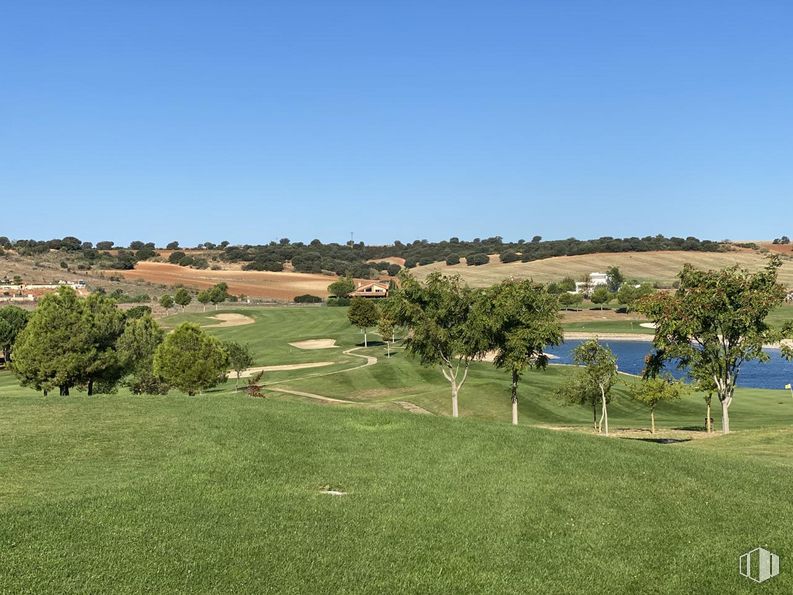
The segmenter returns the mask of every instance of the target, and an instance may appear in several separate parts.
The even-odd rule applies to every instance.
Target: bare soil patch
[[[305,350],[326,349],[335,348],[337,347],[335,339],[314,339],[291,343],[288,345]]]
[[[297,295],[310,294],[325,298],[328,294],[327,286],[334,281],[335,277],[327,275],[287,272],[248,271],[234,270],[197,270],[171,264],[144,261],[137,264],[134,270],[118,272],[126,279],[137,279],[171,286],[181,284],[198,290],[209,288],[220,282],[228,283],[230,294],[261,298],[290,301]]]
[[[322,367],[333,365],[334,362],[313,362],[309,363],[277,365],[254,367],[244,370],[240,375],[241,378],[250,377],[260,372],[265,372],[288,371],[307,369]]]

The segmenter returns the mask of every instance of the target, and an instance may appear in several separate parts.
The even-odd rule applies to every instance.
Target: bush
[[[186,257],[185,253],[181,251],[174,251],[169,255],[168,259],[169,263],[174,264],[179,264],[182,259]]]
[[[337,307],[344,307],[350,305],[350,298],[344,297],[329,297],[327,303],[328,306]]]
[[[470,255],[466,258],[466,262],[468,266],[478,266],[483,265],[489,263],[489,256],[483,253],[478,253]]]
[[[518,261],[519,259],[518,255],[512,251],[506,251],[501,254],[499,258],[502,263],[508,263]]]
[[[418,265],[416,260],[412,258],[408,258],[405,262],[405,268],[409,269],[414,268]]]
[[[450,266],[456,265],[460,263],[460,257],[457,253],[452,253],[447,256],[445,260],[446,264]]]
[[[308,294],[305,294],[294,297],[294,303],[303,303],[310,304],[321,303],[323,300],[319,297],[314,295]]]

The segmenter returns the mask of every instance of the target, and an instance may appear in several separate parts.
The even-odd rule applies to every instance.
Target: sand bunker
[[[654,329],[656,328],[656,324],[651,322],[645,322],[638,325],[641,327],[650,329]]]
[[[317,339],[313,340],[307,340],[288,344],[297,348],[306,350],[335,348],[337,347],[335,339]]]
[[[231,313],[224,313],[210,317],[214,320],[220,321],[219,323],[208,325],[204,325],[205,328],[232,327],[252,324],[256,321],[252,318],[241,314]]]
[[[255,367],[244,370],[239,377],[249,377],[259,372],[272,372],[297,370],[322,367],[331,365],[335,362],[314,362],[310,363],[294,364]]]
[[[496,351],[488,351],[485,355],[480,358],[479,361],[490,362],[492,363],[495,359],[496,355]],[[551,354],[546,353],[548,360],[558,359],[558,356]]]

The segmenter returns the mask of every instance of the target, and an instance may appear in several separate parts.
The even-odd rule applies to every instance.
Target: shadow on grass
[[[629,437],[625,437],[622,439],[632,440],[655,443],[660,444],[673,444],[687,442],[693,440],[690,438],[643,438]]]

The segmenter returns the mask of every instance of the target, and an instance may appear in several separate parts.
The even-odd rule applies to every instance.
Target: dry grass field
[[[511,276],[517,279],[531,278],[539,282],[555,281],[568,276],[577,280],[589,273],[597,271],[605,272],[609,266],[618,266],[626,277],[644,281],[657,281],[669,285],[686,262],[703,269],[716,269],[738,264],[751,270],[755,270],[765,265],[766,257],[759,252],[750,250],[739,250],[727,252],[686,252],[669,251],[618,253],[601,253],[586,255],[556,257],[527,263],[517,262],[502,264],[497,255],[490,255],[490,263],[479,266],[466,266],[464,261],[457,265],[449,266],[440,261],[426,266],[415,267],[413,274],[421,280],[433,271],[440,271],[447,274],[459,273],[466,282],[475,287],[486,287]],[[785,255],[780,275],[780,281],[789,287],[793,286],[793,258]]]
[[[221,282],[228,283],[230,294],[259,298],[269,298],[279,300],[292,300],[296,295],[311,294],[327,298],[327,287],[336,278],[327,275],[286,272],[247,271],[235,270],[198,270],[171,264],[144,261],[137,264],[134,270],[118,272],[126,279],[136,279],[169,286],[180,285],[196,289],[204,289]]]

